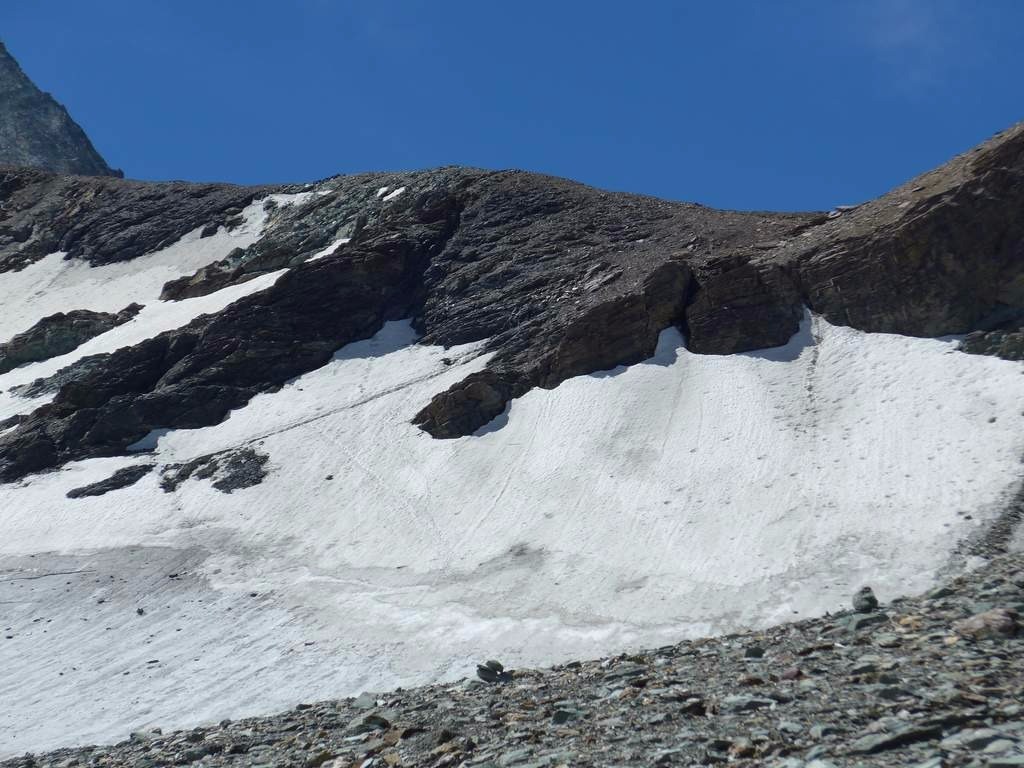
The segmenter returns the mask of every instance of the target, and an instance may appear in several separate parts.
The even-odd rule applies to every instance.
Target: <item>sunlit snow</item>
[[[78,742],[119,740],[141,726],[175,727],[279,709],[304,701],[471,675],[475,660],[497,657],[509,666],[554,662],[806,616],[845,606],[852,590],[868,582],[883,600],[928,586],[959,542],[993,517],[1018,480],[1024,444],[1022,364],[958,353],[948,341],[863,333],[809,318],[785,348],[728,356],[693,355],[675,330],[664,331],[654,357],[636,366],[571,379],[553,390],[532,390],[476,436],[438,442],[409,423],[429,398],[486,364],[479,346],[445,349],[415,344],[409,323],[389,323],[374,339],[346,346],[328,364],[239,409],[219,426],[152,436],[153,453],[80,462],[0,490],[0,602],[13,639],[0,644],[0,700],[19,702],[0,710],[0,754]],[[270,455],[270,475],[258,486],[224,494],[195,478],[164,494],[154,472],[130,488],[95,498],[63,501],[64,493],[141,461],[177,462],[244,444]]]
[[[307,261],[313,261],[333,255],[340,246],[349,243],[352,238],[344,237],[336,240],[323,249],[317,252],[308,258]]]

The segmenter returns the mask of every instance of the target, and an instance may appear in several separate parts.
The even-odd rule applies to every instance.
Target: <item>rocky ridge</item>
[[[459,682],[308,704],[276,716],[231,721],[165,734],[158,729],[137,731],[119,745],[67,749],[0,762],[4,768],[195,765],[349,768],[379,766],[538,768],[542,766],[715,765],[827,768],[831,766],[1008,767],[1024,765],[1024,639],[1020,617],[1024,609],[1024,556],[991,553],[985,565],[923,595],[881,604],[859,602],[861,609],[749,633],[693,641],[601,659],[569,662],[549,669],[507,670],[491,660]]]
[[[232,226],[238,222],[238,213],[255,198],[269,195],[277,187],[240,187],[223,184],[199,184],[180,182],[149,183],[107,178],[59,175],[41,170],[0,166],[0,199],[4,202],[0,218],[0,273],[20,270],[52,253],[63,253],[65,258],[81,260],[95,266],[127,261],[171,245],[187,233],[200,227]]]
[[[84,132],[61,105],[50,95],[39,90],[24,73],[0,41],[0,164],[41,168],[60,173],[103,176],[121,176],[122,172],[111,169],[96,150]]]
[[[1024,312],[1024,231],[1017,213],[1024,202],[1024,126],[1018,126],[871,203],[826,214],[739,213],[604,191],[536,174],[448,168],[425,172],[338,177],[303,188],[287,188],[303,199],[276,212],[258,242],[165,287],[165,299],[200,295],[282,267],[289,269],[274,285],[183,327],[68,370],[56,397],[0,438],[0,480],[8,481],[76,459],[119,453],[154,429],[198,427],[216,423],[253,396],[323,364],[338,347],[373,335],[388,320],[411,316],[424,344],[452,345],[484,340],[493,355],[486,368],[427,402],[414,421],[435,438],[471,435],[532,387],[554,387],[569,377],[640,361],[651,354],[660,331],[672,324],[682,328],[692,351],[719,355],[779,345],[795,334],[805,305],[832,322],[862,329],[924,336],[994,330],[1018,324]],[[95,265],[128,260],[162,247],[198,227],[207,233],[236,222],[242,206],[277,189],[68,178],[12,169],[0,187],[0,269],[19,269],[55,249]]]

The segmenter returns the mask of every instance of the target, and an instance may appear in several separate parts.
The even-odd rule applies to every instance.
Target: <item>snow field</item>
[[[663,331],[655,356],[641,364],[569,380],[553,390],[533,390],[475,437],[435,441],[408,422],[429,398],[487,363],[478,344],[446,350],[417,345],[408,323],[389,323],[375,338],[342,348],[331,362],[234,412],[221,425],[160,435],[149,455],[84,461],[0,490],[0,606],[7,607],[13,639],[0,644],[0,695],[20,690],[19,706],[0,714],[0,754],[126,736],[130,727],[171,727],[273,710],[312,700],[469,675],[478,659],[497,657],[509,666],[548,663],[803,617],[846,606],[851,592],[867,582],[883,600],[928,587],[959,541],[993,519],[1019,482],[1024,433],[1020,428],[1024,365],[958,353],[951,342],[858,332],[809,317],[786,347],[741,355],[704,356],[688,353],[677,330]],[[64,492],[141,461],[176,462],[243,444],[270,455],[270,474],[261,485],[227,495],[196,479],[164,494],[154,472],[132,487],[96,498],[64,501]],[[5,573],[36,575],[98,558],[128,580],[96,607],[94,587],[73,581],[59,599],[12,591],[19,582],[43,587],[50,577],[7,583]],[[81,639],[82,620],[99,612],[117,629]],[[142,668],[149,647],[159,648],[160,675]],[[178,580],[167,577],[174,556],[189,560]],[[56,674],[53,658],[76,671]]]

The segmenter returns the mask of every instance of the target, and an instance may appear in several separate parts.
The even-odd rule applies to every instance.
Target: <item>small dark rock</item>
[[[869,613],[873,611],[878,607],[879,603],[870,586],[864,586],[855,594],[852,600],[852,605],[855,611],[859,613]]]
[[[66,497],[72,499],[87,497],[98,496],[133,485],[153,470],[155,465],[149,464],[144,464],[123,468],[116,471],[110,477],[92,484],[70,490],[66,493]]]

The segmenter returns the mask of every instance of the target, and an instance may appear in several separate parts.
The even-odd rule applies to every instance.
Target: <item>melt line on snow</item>
[[[71,571],[57,572],[42,574],[31,576],[19,576],[1,579],[0,582],[7,582],[19,580],[32,580],[55,576],[91,573],[95,573],[95,570],[73,570]]]
[[[253,436],[239,443],[219,450],[227,450],[244,445],[250,445],[264,439],[299,428],[352,409],[360,407],[375,400],[389,395],[414,385],[440,377],[446,371],[440,370],[419,376],[334,409],[295,421],[273,430]],[[461,356],[457,361],[459,365],[470,362],[487,353],[483,351],[478,351]]]

